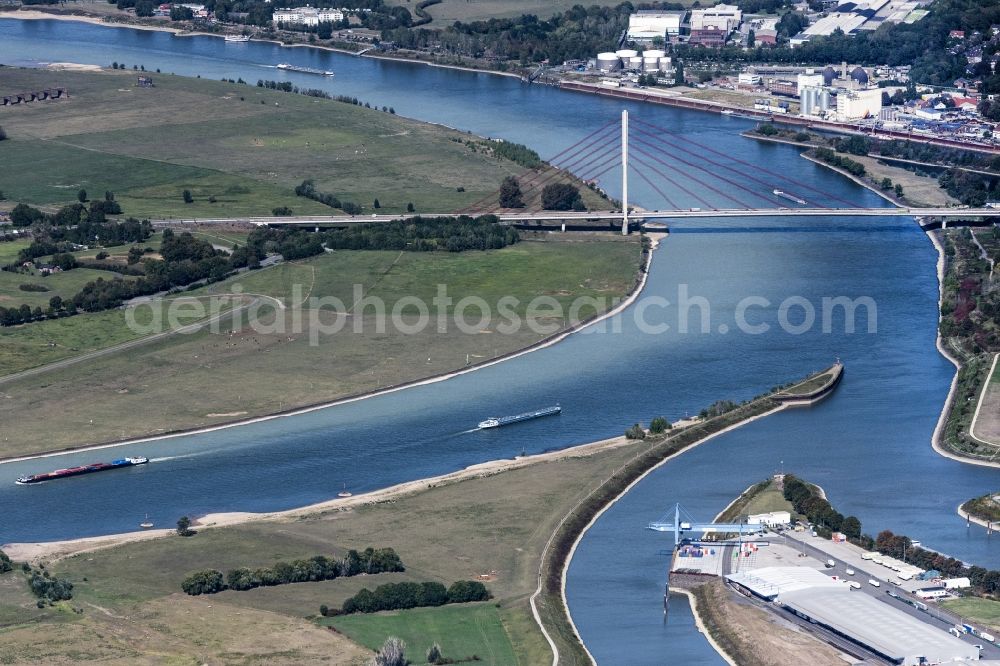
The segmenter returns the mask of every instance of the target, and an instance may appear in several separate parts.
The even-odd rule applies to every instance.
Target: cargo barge
[[[60,469],[46,473],[19,477],[15,482],[20,485],[24,485],[93,473],[141,465],[149,462],[147,457],[127,457],[122,459],[115,460],[109,463],[101,462],[76,467]]]
[[[478,424],[479,429],[486,429],[499,427],[546,416],[558,414],[561,412],[561,407],[557,405],[542,409],[511,416],[495,417],[491,417],[483,421]]]
[[[334,71],[324,70],[302,66],[294,65],[286,63],[276,64],[276,68],[282,70],[313,74],[329,77],[334,77]]]

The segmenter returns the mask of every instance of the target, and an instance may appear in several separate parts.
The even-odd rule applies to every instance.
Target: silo
[[[629,59],[638,55],[638,53],[636,50],[628,49],[621,49],[616,52],[616,54],[621,60],[625,61]]]
[[[661,72],[669,71],[672,67],[672,61],[670,57],[661,57],[659,60],[659,67]]]
[[[604,52],[597,55],[597,67],[600,71],[609,72],[617,70],[620,66],[620,61],[617,55],[613,52]]]
[[[831,97],[829,89],[821,89],[818,94],[818,100],[817,105],[819,112],[824,113],[828,112],[831,107]]]
[[[651,57],[644,54],[642,68],[643,72],[659,72],[659,57]]]
[[[651,58],[653,57],[658,58],[662,58],[666,56],[665,51],[657,49],[648,49],[641,54],[646,58]]]
[[[634,71],[641,71],[643,67],[643,56],[636,55],[628,58],[628,69]]]

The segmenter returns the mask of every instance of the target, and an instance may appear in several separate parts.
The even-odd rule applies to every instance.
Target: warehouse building
[[[943,630],[935,627],[866,594],[845,589],[837,590],[820,588],[795,591],[782,595],[778,603],[790,612],[849,640],[891,662],[905,666],[918,666],[922,664],[942,664],[960,659],[979,660],[979,649],[962,641]]]
[[[630,16],[627,34],[627,41],[643,44],[651,44],[657,38],[665,42],[679,34],[681,24],[686,12],[680,11],[640,10]]]
[[[960,660],[979,661],[979,648],[962,641],[936,626],[929,624],[862,591],[853,590],[845,581],[838,581],[815,569],[801,567],[768,567],[726,575],[726,580],[742,593],[772,602],[786,611],[849,641],[891,663],[909,666],[940,664]]]

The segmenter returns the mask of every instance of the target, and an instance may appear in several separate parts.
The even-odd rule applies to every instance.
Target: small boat
[[[246,35],[227,35],[224,39],[225,42],[230,43],[246,43],[250,41],[250,36]]]
[[[808,203],[804,200],[795,196],[787,193],[779,189],[774,189],[773,194],[780,196],[789,200],[803,205]]]
[[[334,72],[327,70],[323,70],[315,68],[301,66],[284,63],[280,63],[275,67],[282,70],[313,74],[329,77],[334,77]]]
[[[733,115],[734,111],[730,109],[725,109],[721,111],[722,115]]]
[[[487,429],[499,427],[519,422],[551,415],[555,415],[561,413],[561,407],[558,405],[542,409],[511,416],[495,417],[491,417],[477,424],[479,429]]]
[[[145,519],[141,524],[140,522],[140,527],[143,529],[149,529],[153,527],[154,526],[153,522],[149,521],[148,516],[148,512],[145,517]]]
[[[336,495],[340,498],[344,498],[351,497],[352,493],[346,490],[346,484],[345,482],[343,490]]]

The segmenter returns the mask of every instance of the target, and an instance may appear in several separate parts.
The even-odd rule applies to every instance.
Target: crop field
[[[297,214],[337,214],[341,212],[294,194],[294,186],[311,177],[319,189],[372,210],[376,198],[383,212],[403,212],[411,202],[417,211],[444,212],[459,209],[496,190],[504,176],[525,171],[514,163],[488,155],[473,136],[345,103],[259,88],[254,84],[233,84],[153,73],[155,88],[136,88],[134,72],[59,72],[13,69],[4,71],[5,84],[24,90],[63,84],[70,92],[70,98],[7,109],[3,124],[8,133],[0,179],[8,199],[39,204],[61,204],[73,201],[78,190],[113,191],[128,216],[162,218],[270,215],[273,208],[286,205]],[[195,202],[185,205],[180,194],[190,189]],[[159,122],[150,122],[150,108],[156,108]]]
[[[435,643],[440,646],[442,655],[449,659],[463,660],[475,657],[484,665],[506,666],[517,662],[510,639],[504,629],[499,610],[491,603],[467,604],[372,614],[361,614],[322,619],[319,624],[332,626],[358,643],[374,650],[381,646],[387,637],[394,636],[401,639],[411,648],[407,656],[414,665],[428,663],[424,657],[428,648]]]
[[[214,334],[211,330],[160,339],[133,349],[46,372],[44,383],[33,377],[10,381],[2,387],[7,399],[0,401],[0,417],[9,440],[0,444],[0,456],[28,453],[43,441],[46,448],[59,448],[210,424],[321,402],[431,376],[520,349],[567,325],[568,308],[538,321],[549,328],[523,326],[508,335],[498,331],[497,304],[502,295],[518,299],[513,312],[523,319],[530,299],[544,295],[565,306],[578,296],[593,297],[603,311],[632,288],[641,257],[638,242],[617,235],[585,240],[525,241],[504,249],[489,252],[433,253],[338,251],[303,261],[284,263],[194,291],[190,295],[241,293],[274,296],[289,305],[308,297],[337,297],[349,311],[349,324],[332,334],[339,316],[331,310],[302,309],[298,329],[292,307],[276,315],[274,306],[262,303],[258,328],[250,327],[243,317],[225,317]],[[107,345],[141,336],[125,326],[125,313],[119,310],[1,329],[0,339],[10,341],[10,351],[0,347],[0,359],[13,371],[71,355],[66,349],[94,348],[95,338]],[[464,333],[450,317],[445,334],[430,326],[412,334],[389,324],[381,331],[373,307],[354,312],[356,284],[364,296],[383,300],[389,314],[402,297],[417,296],[430,305],[440,283],[456,305],[465,296],[481,296],[495,316],[476,333]],[[471,324],[479,319],[478,308],[469,308],[463,319]],[[151,321],[153,310],[138,309],[140,324]],[[61,416],[57,423],[40,417],[55,408]],[[401,307],[404,323],[412,324],[416,315]],[[581,318],[594,312],[594,307],[582,307]],[[202,388],[195,394],[187,389],[194,383]]]

